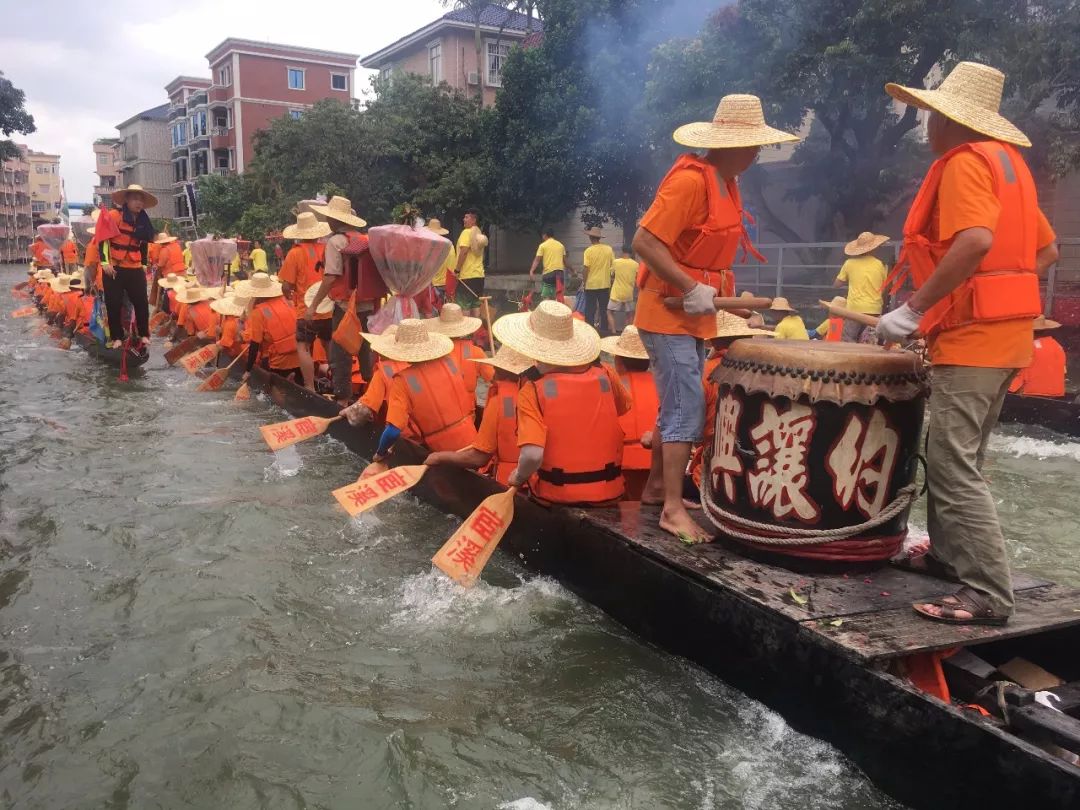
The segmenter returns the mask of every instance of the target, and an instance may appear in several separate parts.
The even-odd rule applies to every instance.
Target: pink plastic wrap
[[[193,267],[194,272],[200,284],[205,287],[219,286],[223,283],[225,269],[237,254],[237,248],[235,240],[229,239],[214,239],[206,237],[192,242],[191,247]]]
[[[53,267],[59,267],[61,260],[61,246],[68,237],[69,227],[64,224],[45,224],[37,226],[37,232],[47,247],[43,254]]]
[[[368,231],[370,253],[383,280],[394,295],[369,321],[369,328],[377,333],[406,317],[419,317],[419,312],[412,298],[425,290],[447,258],[451,245],[449,240],[424,227],[415,228],[408,225],[373,226]]]

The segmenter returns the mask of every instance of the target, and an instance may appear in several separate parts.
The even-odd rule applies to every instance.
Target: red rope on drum
[[[779,547],[774,545],[758,544],[733,538],[737,542],[752,548],[771,553],[813,560],[843,562],[872,562],[888,560],[900,553],[907,531],[898,535],[880,538],[839,540],[819,544]]]

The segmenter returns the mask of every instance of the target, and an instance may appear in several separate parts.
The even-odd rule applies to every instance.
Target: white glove
[[[686,313],[693,315],[707,315],[716,313],[714,298],[716,294],[715,290],[711,287],[702,283],[697,283],[691,290],[683,295],[683,308]]]
[[[372,411],[367,407],[358,401],[343,410],[343,412],[350,425],[355,427],[363,424],[371,419],[373,415]]]
[[[906,303],[900,307],[882,316],[876,328],[876,335],[886,342],[899,343],[911,336],[918,328],[923,314],[913,309]]]

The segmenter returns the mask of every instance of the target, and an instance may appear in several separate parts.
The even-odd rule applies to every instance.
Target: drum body
[[[733,344],[712,377],[719,386],[714,436],[705,456],[701,503],[719,531],[741,543],[779,555],[831,561],[884,561],[899,551],[906,536],[909,507],[915,496],[914,484],[928,379],[919,357],[909,352],[859,344],[745,339]]]

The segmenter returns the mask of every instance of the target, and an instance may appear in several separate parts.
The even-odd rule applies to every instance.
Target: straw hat
[[[519,375],[534,365],[533,361],[508,346],[503,345],[496,352],[493,358],[467,358],[472,362],[489,365],[515,375]]]
[[[443,227],[440,220],[437,218],[432,218],[427,221],[426,226],[428,229],[440,235],[446,236],[450,231]]]
[[[165,232],[163,232],[158,234],[153,243],[157,245],[162,245],[177,241],[178,241],[178,237],[173,236]]]
[[[316,314],[324,315],[332,313],[335,305],[333,300],[329,296],[325,296],[316,309]],[[306,291],[304,297],[304,302],[306,306],[310,307],[320,286],[319,284],[312,284]]]
[[[49,279],[48,283],[54,292],[68,292],[70,285],[70,275],[61,272],[59,275]]]
[[[165,277],[157,280],[158,286],[165,289],[174,289],[187,284],[185,278],[174,273],[168,273]]]
[[[600,337],[593,327],[574,318],[571,309],[563,304],[546,299],[532,312],[508,314],[498,319],[492,327],[496,338],[520,353],[536,361],[559,366],[576,366],[592,363],[600,354]]]
[[[716,314],[716,333],[713,338],[723,338],[763,336],[774,336],[774,331],[751,327],[746,319],[727,311],[718,310]]]
[[[270,298],[282,295],[282,284],[272,281],[269,275],[264,272],[257,272],[251,275],[250,280],[236,281],[233,286],[234,293],[238,296],[249,298]]]
[[[391,324],[384,329],[384,330],[380,336],[385,338],[393,336],[396,332],[398,328],[398,324]],[[361,332],[362,338],[370,344],[377,338],[380,337],[378,334]]]
[[[916,108],[936,111],[949,119],[990,138],[1023,147],[1032,146],[1028,137],[999,113],[1005,77],[1001,71],[986,65],[966,61],[959,63],[935,90],[905,87],[894,83],[887,83],[884,90],[896,100]]]
[[[785,297],[775,297],[772,301],[772,305],[768,308],[772,311],[794,313],[798,311],[791,306]]]
[[[584,232],[587,236],[596,238],[601,239],[603,238],[603,232],[601,228],[593,226],[595,227],[589,228],[584,230]]]
[[[464,315],[461,307],[454,303],[447,303],[442,306],[439,317],[423,320],[429,331],[437,332],[452,338],[458,338],[465,337],[474,333],[482,326],[482,319],[475,317],[468,317]]]
[[[134,193],[138,193],[142,194],[145,200],[145,208],[151,208],[158,205],[158,199],[152,194],[139,185],[135,184],[131,184],[125,188],[114,191],[111,195],[112,201],[118,206],[123,206],[126,201],[128,194]]]
[[[1047,318],[1043,315],[1039,315],[1034,320],[1033,327],[1035,331],[1043,331],[1056,329],[1061,327],[1060,323]]]
[[[295,224],[285,227],[282,232],[283,238],[296,240],[317,239],[328,235],[333,231],[328,223],[319,221],[315,214],[308,212],[302,212],[297,215]]]
[[[471,252],[478,255],[482,253],[489,243],[488,237],[480,230],[478,226],[473,226],[470,247]]]
[[[86,233],[91,236],[95,234],[95,229],[92,225],[86,229]]]
[[[55,276],[51,270],[42,268],[38,270],[34,275],[34,278],[39,281],[47,281],[53,278]]]
[[[341,222],[361,229],[367,225],[366,221],[356,215],[349,199],[341,196],[333,196],[326,205],[310,205],[310,209],[318,216]]]
[[[847,299],[842,296],[835,296],[830,302],[830,306],[835,307],[847,308]]]
[[[722,97],[712,122],[696,122],[680,126],[673,134],[673,139],[681,145],[696,148],[734,148],[760,146],[799,141],[799,137],[770,127],[765,122],[760,99],[755,95],[733,94]]]
[[[217,300],[211,301],[210,308],[215,312],[223,316],[242,317],[245,313],[250,299],[244,298],[229,294]]]
[[[863,255],[872,251],[889,241],[888,235],[877,235],[867,231],[860,233],[856,239],[849,242],[845,245],[844,252],[846,256],[853,257]]]
[[[371,345],[373,351],[389,359],[412,363],[433,360],[450,354],[453,350],[453,341],[443,334],[429,332],[421,320],[409,318],[402,320],[394,332],[377,335],[365,335]]]
[[[186,285],[176,288],[175,295],[176,303],[188,305],[218,297],[215,293],[220,294],[220,291],[213,290],[196,285]]]
[[[636,326],[627,325],[620,335],[602,338],[600,342],[601,350],[615,356],[645,360],[649,358]]]
[[[68,284],[70,289],[77,290],[75,289],[81,290],[83,287],[83,279],[81,275],[77,274],[74,274],[70,276]]]

